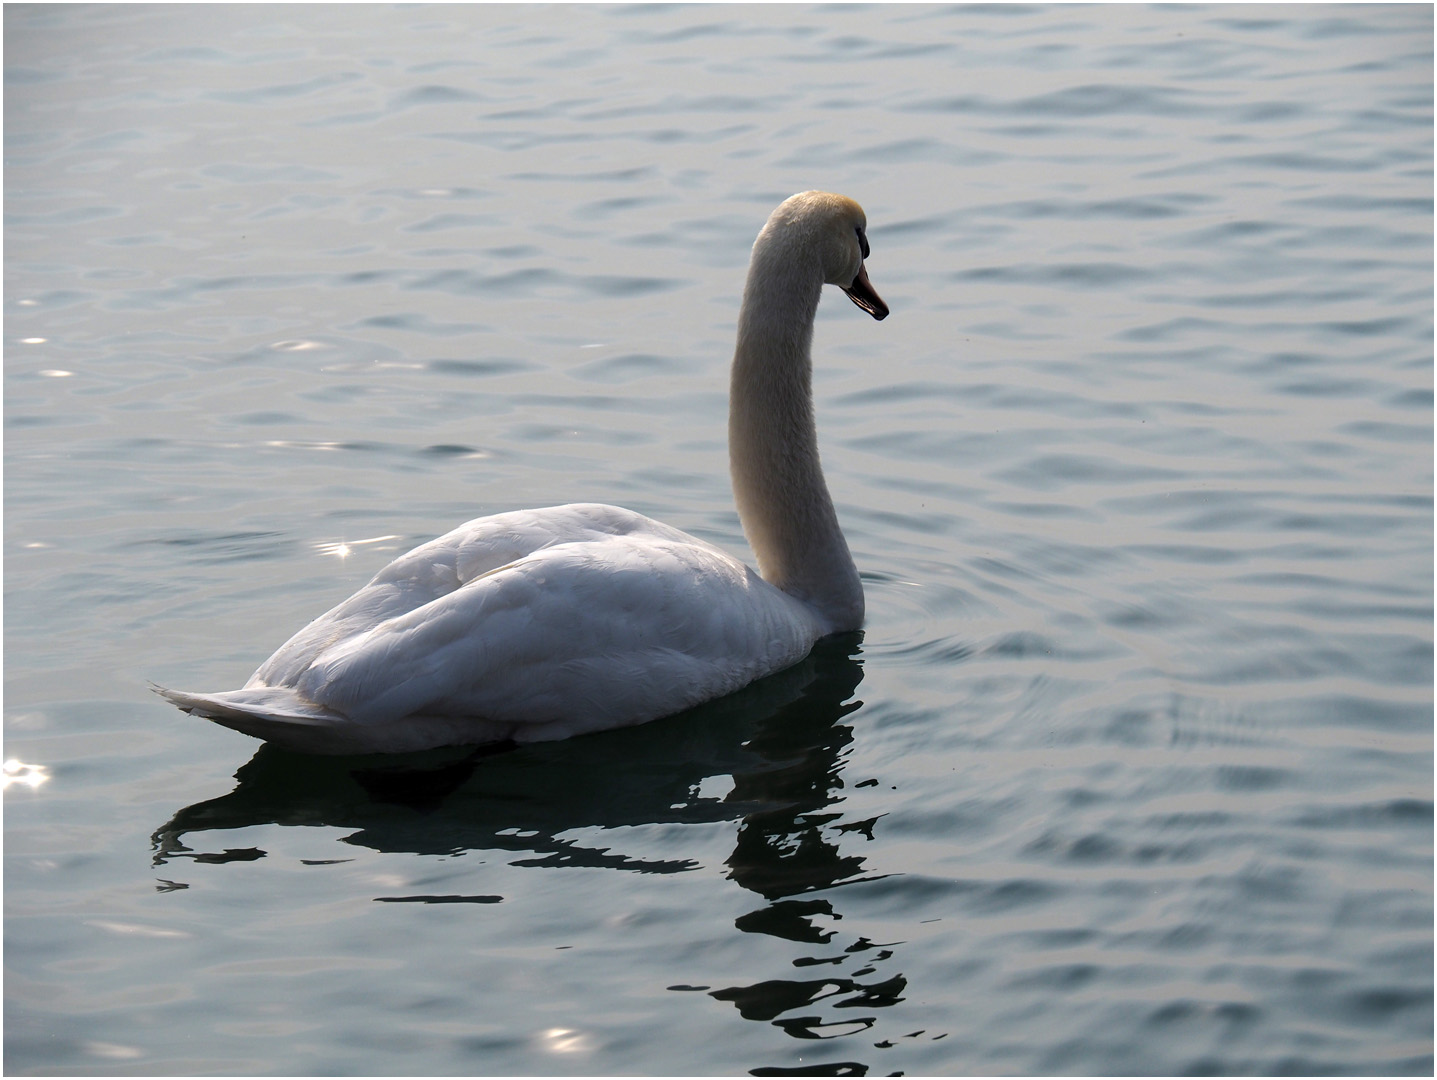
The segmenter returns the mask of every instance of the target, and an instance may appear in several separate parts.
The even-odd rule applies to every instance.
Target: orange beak
[[[866,273],[866,266],[861,264],[860,269],[852,284],[844,290],[851,300],[875,319],[880,321],[889,315],[889,308],[873,288]]]

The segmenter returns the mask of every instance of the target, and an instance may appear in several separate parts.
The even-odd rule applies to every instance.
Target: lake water
[[[1431,8],[5,6],[5,1061],[8,1074],[792,1074],[1432,1072],[1433,1064],[1433,17]],[[276,751],[167,707],[147,686],[237,687],[279,642],[410,546],[481,514],[581,499],[625,504],[746,555],[726,476],[726,370],[748,248],[773,205],[810,186],[855,196],[870,217],[870,277],[894,313],[880,325],[829,290],[815,337],[817,413],[828,479],[868,594],[865,632],[822,644],[805,664],[686,717],[506,754],[318,760]]]

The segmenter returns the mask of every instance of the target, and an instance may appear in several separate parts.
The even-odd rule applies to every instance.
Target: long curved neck
[[[832,632],[859,628],[865,605],[859,577],[839,525],[821,469],[812,405],[810,345],[823,280],[816,269],[790,263],[760,239],[755,249],[744,294],[731,377],[729,439],[732,482],[740,519],[765,580],[814,608]]]

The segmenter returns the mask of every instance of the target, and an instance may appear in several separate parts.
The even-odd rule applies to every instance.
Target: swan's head
[[[856,305],[879,321],[889,315],[889,309],[873,288],[866,273],[865,261],[869,254],[866,217],[860,205],[846,196],[820,191],[806,191],[790,197],[774,211],[759,238],[761,244],[766,236],[781,237],[785,246],[799,246],[818,257],[825,283],[839,285]]]

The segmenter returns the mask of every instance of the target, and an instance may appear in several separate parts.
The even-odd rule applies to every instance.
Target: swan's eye
[[[863,229],[859,227],[856,232],[860,247],[862,258],[866,260],[869,256],[870,251],[868,242]]]

